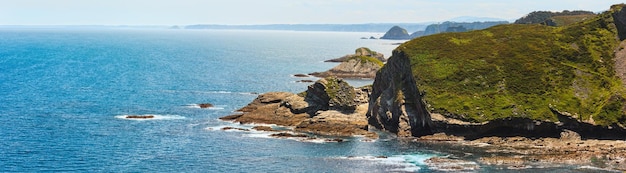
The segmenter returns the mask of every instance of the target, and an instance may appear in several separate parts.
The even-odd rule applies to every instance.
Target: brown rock
[[[327,71],[323,72],[317,72],[308,74],[317,77],[324,77],[335,76],[341,78],[371,78],[371,79],[375,78],[377,70],[381,69],[381,65],[373,62],[367,61],[362,61],[357,58],[352,58],[338,65]]]
[[[294,77],[310,77],[308,75],[304,74],[295,74]]]
[[[131,119],[150,119],[155,117],[152,115],[129,115],[124,118]]]
[[[573,131],[569,130],[564,130],[564,131],[560,133],[560,138],[561,140],[570,141],[579,141],[581,140],[581,136],[577,133]]]
[[[304,134],[300,134],[284,133],[278,133],[276,134],[272,134],[269,136],[276,137],[283,137],[287,138],[291,137],[298,138],[306,138],[310,136]]]
[[[294,130],[298,131],[319,134],[323,135],[336,136],[352,136],[356,135],[365,136],[371,138],[377,138],[378,136],[376,133],[368,131],[368,127],[366,117],[364,116],[364,112],[367,108],[366,109],[366,105],[362,105],[354,112],[356,113],[346,114],[336,111],[320,111],[319,114],[314,117],[300,123]]]
[[[240,110],[242,114],[230,115],[219,119],[230,120],[241,123],[255,123],[272,124],[295,127],[295,131],[334,136],[352,136],[356,135],[365,136],[371,138],[376,138],[377,134],[373,132],[369,132],[365,113],[367,109],[367,104],[356,105],[358,100],[367,100],[369,89],[358,89],[360,96],[356,98],[356,90],[341,79],[333,78],[322,79],[310,86],[306,92],[297,95],[292,93],[280,92],[272,92],[259,95],[255,100]],[[268,127],[254,127],[258,130],[274,130]]]
[[[213,105],[209,103],[202,103],[197,105],[201,108],[208,108],[213,107]]]
[[[239,128],[233,127],[224,127],[220,130],[225,130],[223,131],[228,130],[234,130],[247,131],[251,131],[248,129]]]
[[[232,114],[234,115],[223,116],[225,117],[221,117],[218,119],[225,120],[234,120],[242,116],[244,114]]]
[[[296,82],[303,83],[311,83],[315,81],[312,80],[300,80]]]
[[[438,157],[434,157],[424,161],[429,167],[430,169],[442,171],[462,172],[467,171],[473,171],[479,169],[479,165],[473,162],[455,159],[446,158]]]
[[[437,134],[422,136],[418,138],[419,140],[436,141],[463,141],[464,139],[465,138],[451,135],[447,135],[444,133],[435,133]]]
[[[260,131],[277,131],[272,128],[273,127],[266,126],[256,126],[252,128],[252,129]]]

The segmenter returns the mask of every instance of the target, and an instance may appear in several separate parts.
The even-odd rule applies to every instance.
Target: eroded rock
[[[295,127],[295,131],[324,135],[335,136],[353,136],[358,135],[373,138],[377,137],[376,133],[368,131],[368,124],[365,115],[367,108],[367,104],[357,104],[367,100],[369,89],[360,88],[356,89],[351,86],[346,82],[338,78],[330,77],[318,80],[315,84],[309,86],[307,91],[300,94],[296,94],[284,92],[272,92],[259,95],[256,99],[246,106],[240,109],[241,114],[231,115],[219,118],[223,120],[230,120],[244,124],[251,123],[276,124],[277,125]],[[259,127],[259,130],[270,130],[268,129]]]

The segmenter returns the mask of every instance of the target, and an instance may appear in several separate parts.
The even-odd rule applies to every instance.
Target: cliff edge
[[[486,134],[514,129],[514,133],[539,133],[542,126],[532,126],[532,124],[545,124],[557,134],[563,129],[571,129],[586,132],[581,126],[606,129],[623,129],[626,124],[626,90],[622,82],[624,58],[616,58],[616,53],[625,48],[619,46],[623,33],[625,15],[622,4],[613,6],[610,10],[589,19],[562,27],[553,27],[541,25],[500,25],[483,30],[458,33],[446,33],[417,38],[400,45],[377,75],[374,83],[367,116],[370,125],[403,136],[419,136],[435,132],[440,132],[452,127],[433,122],[430,116],[432,113],[442,115],[444,119],[452,119],[476,125],[488,123],[489,129],[475,131]],[[573,125],[563,125],[565,120],[574,120]],[[510,122],[526,122],[517,125]],[[467,125],[459,125],[461,131]],[[617,130],[618,134],[624,130]]]

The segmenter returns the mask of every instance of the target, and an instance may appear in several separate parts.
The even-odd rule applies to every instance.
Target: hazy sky
[[[308,24],[331,23],[335,24],[378,23],[413,23],[433,21],[442,21],[461,16],[470,16],[500,18],[505,19],[516,19],[532,11],[542,10],[555,11],[584,9],[596,12],[607,10],[612,4],[623,3],[618,0],[446,0],[46,0],[45,0],[0,0],[0,25],[178,25],[201,24]]]

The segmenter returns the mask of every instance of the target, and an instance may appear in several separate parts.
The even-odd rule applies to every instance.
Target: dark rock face
[[[367,114],[369,124],[377,128],[397,134],[399,136],[420,136],[432,134],[431,130],[432,122],[430,115],[419,91],[412,73],[409,60],[402,51],[394,51],[393,55],[384,67],[378,72],[373,85],[372,93],[370,97],[369,106]]]
[[[406,30],[407,29],[402,28],[398,26],[395,26],[385,33],[385,34],[381,39],[401,40],[407,40],[411,38]]]
[[[355,102],[355,91],[353,87],[343,80],[333,77],[329,77],[327,78],[321,79],[314,84],[309,86],[306,92],[307,93],[304,100],[312,105],[316,108],[313,110],[328,110],[330,109],[343,111],[352,112],[356,109],[357,104]]]
[[[622,41],[626,39],[626,8],[622,8],[619,12],[613,13],[614,22],[618,31],[618,35],[620,40],[622,40]],[[612,7],[615,8],[619,6],[617,6]]]

